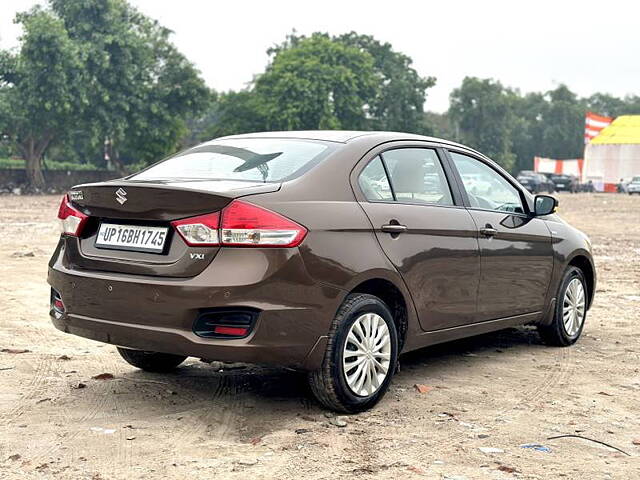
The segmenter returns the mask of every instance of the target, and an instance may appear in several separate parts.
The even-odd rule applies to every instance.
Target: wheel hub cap
[[[387,325],[382,317],[374,313],[360,315],[353,324],[348,334],[343,351],[343,369],[346,382],[351,391],[358,396],[370,396],[378,390],[387,376],[389,370],[391,350],[391,336]]]
[[[574,278],[570,282],[565,292],[563,302],[563,322],[566,333],[570,336],[575,336],[580,329],[584,320],[586,308],[586,300],[585,291],[582,283],[578,278]]]

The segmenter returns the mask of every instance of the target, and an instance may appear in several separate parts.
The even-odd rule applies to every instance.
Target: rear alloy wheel
[[[146,351],[117,347],[117,349],[122,358],[130,364],[145,371],[154,372],[167,372],[173,370],[184,361],[187,357],[183,356],[163,353]]]
[[[587,289],[585,279],[581,270],[575,267],[569,267],[565,273],[558,292],[552,324],[537,326],[544,343],[557,346],[567,346],[575,343],[582,333],[587,311]]]
[[[375,296],[364,294],[353,294],[348,296],[335,317],[329,336],[329,340],[322,368],[309,374],[309,381],[312,392],[323,405],[333,410],[350,413],[359,412],[370,408],[376,404],[386,392],[397,365],[398,348],[396,328],[389,310],[385,303]]]

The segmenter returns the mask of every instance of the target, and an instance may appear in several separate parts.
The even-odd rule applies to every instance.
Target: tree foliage
[[[125,162],[147,161],[175,150],[186,133],[186,118],[204,110],[209,100],[209,91],[192,64],[169,41],[170,32],[134,9],[125,0],[50,0],[48,8],[36,7],[29,12],[17,15],[16,21],[23,25],[24,31],[19,52],[0,52],[0,128],[26,162],[31,186],[40,190],[44,184],[40,161],[51,146],[65,154],[74,149],[81,149],[85,157],[100,159],[104,155],[105,140],[112,160],[121,171],[125,170]]]
[[[412,66],[412,59],[404,54],[394,51],[391,44],[380,42],[370,35],[359,35],[354,31],[336,38],[341,42],[358,48],[370,54],[374,62],[373,66],[377,80],[377,87],[375,97],[370,101],[369,110],[371,119],[370,127],[375,130],[384,130],[401,131],[413,133],[424,133],[424,126],[422,122],[427,90],[435,85],[436,81],[435,77],[421,77]]]
[[[283,43],[269,49],[270,62],[265,71],[257,76],[247,90],[222,94],[204,117],[211,121],[210,127],[203,131],[210,136],[264,130],[330,129],[394,130],[424,133],[423,109],[427,90],[435,84],[435,77],[420,77],[412,65],[412,61],[407,55],[394,51],[390,43],[381,43],[371,36],[351,32],[337,37],[322,33],[315,33],[309,36],[289,35]]]
[[[106,141],[109,157],[119,169],[124,170],[124,162],[146,162],[173,150],[186,132],[186,118],[191,114],[201,112],[209,101],[209,91],[193,66],[169,41],[170,31],[140,13],[123,0],[51,0],[51,8],[63,21],[71,38],[86,52],[85,68],[87,80],[92,87],[89,91],[90,108],[83,115],[99,146]]]
[[[0,52],[0,155],[17,154],[24,159],[32,187],[43,188],[42,159],[104,165],[105,152],[122,173],[206,138],[266,130],[318,129],[391,130],[433,135],[466,143],[482,151],[510,170],[531,169],[534,155],[573,159],[583,154],[584,113],[589,110],[609,116],[640,113],[640,96],[617,97],[599,92],[582,99],[563,84],[547,92],[521,93],[494,80],[468,77],[451,93],[449,111],[442,113],[424,112],[428,89],[435,85],[435,77],[421,76],[413,66],[411,58],[371,36],[352,32],[336,36],[323,33],[288,35],[282,43],[269,49],[269,62],[264,72],[257,74],[246,89],[217,94],[207,88],[195,67],[170,43],[171,32],[132,7],[126,0],[47,0],[46,7],[36,7],[15,17],[24,29],[19,49]]]
[[[42,155],[53,141],[61,141],[69,130],[74,127],[74,114],[87,106],[86,81],[82,67],[83,54],[69,37],[62,21],[50,12],[35,7],[29,12],[18,15],[17,21],[23,25],[24,33],[20,50],[16,53],[3,51],[0,56],[0,130],[14,145],[20,155],[25,159],[28,178],[32,186],[37,189],[45,187],[41,168]]]
[[[255,83],[255,92],[259,99],[269,130],[335,129],[346,128],[361,129],[366,127],[366,106],[372,102],[376,94],[377,83],[373,67],[373,58],[365,51],[332,39],[327,34],[314,34],[307,38],[303,37],[292,39],[276,50],[265,72],[258,77]]]
[[[425,120],[429,126],[440,126],[440,133],[474,147],[496,160],[506,168],[514,171],[533,168],[534,156],[557,158],[581,158],[584,150],[585,113],[591,111],[614,117],[625,114],[640,114],[640,97],[634,96],[619,98],[607,94],[597,93],[587,98],[580,98],[565,85],[560,85],[554,89],[541,93],[535,92],[524,95],[493,80],[466,77],[461,86],[452,92],[450,107],[447,113],[441,116],[429,114]]]
[[[512,134],[514,126],[513,97],[513,92],[503,87],[501,83],[488,79],[480,79],[467,76],[463,81],[461,86],[451,93],[449,115],[459,130],[461,140],[499,162],[504,167],[508,169],[512,168],[515,161],[515,156],[512,151]]]

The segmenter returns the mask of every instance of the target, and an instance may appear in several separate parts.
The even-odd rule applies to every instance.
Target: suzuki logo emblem
[[[119,188],[115,193],[116,199],[122,206],[127,200],[127,196],[126,198],[127,192],[122,188]]]

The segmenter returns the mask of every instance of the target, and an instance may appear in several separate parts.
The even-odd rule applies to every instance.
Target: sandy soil
[[[561,196],[561,215],[589,234],[594,244],[599,277],[596,298],[582,339],[572,348],[561,349],[542,346],[534,329],[510,330],[419,351],[402,357],[402,369],[382,403],[371,412],[345,417],[346,427],[335,426],[309,395],[300,373],[253,367],[208,366],[193,358],[170,376],[137,371],[121,360],[114,348],[55,331],[48,318],[47,262],[58,236],[54,219],[59,197],[0,197],[0,349],[28,349],[26,353],[0,352],[0,479],[60,478],[79,479],[329,478],[530,479],[625,479],[640,478],[640,428],[640,196],[579,194]],[[560,434],[577,434],[609,443],[627,452],[629,456],[592,442],[576,438],[546,439]],[[550,453],[520,447],[530,442],[550,447]],[[435,387],[422,395],[413,388],[416,383]],[[110,380],[93,380],[93,376],[107,372],[116,376]],[[484,447],[498,448],[500,453],[483,453]]]

